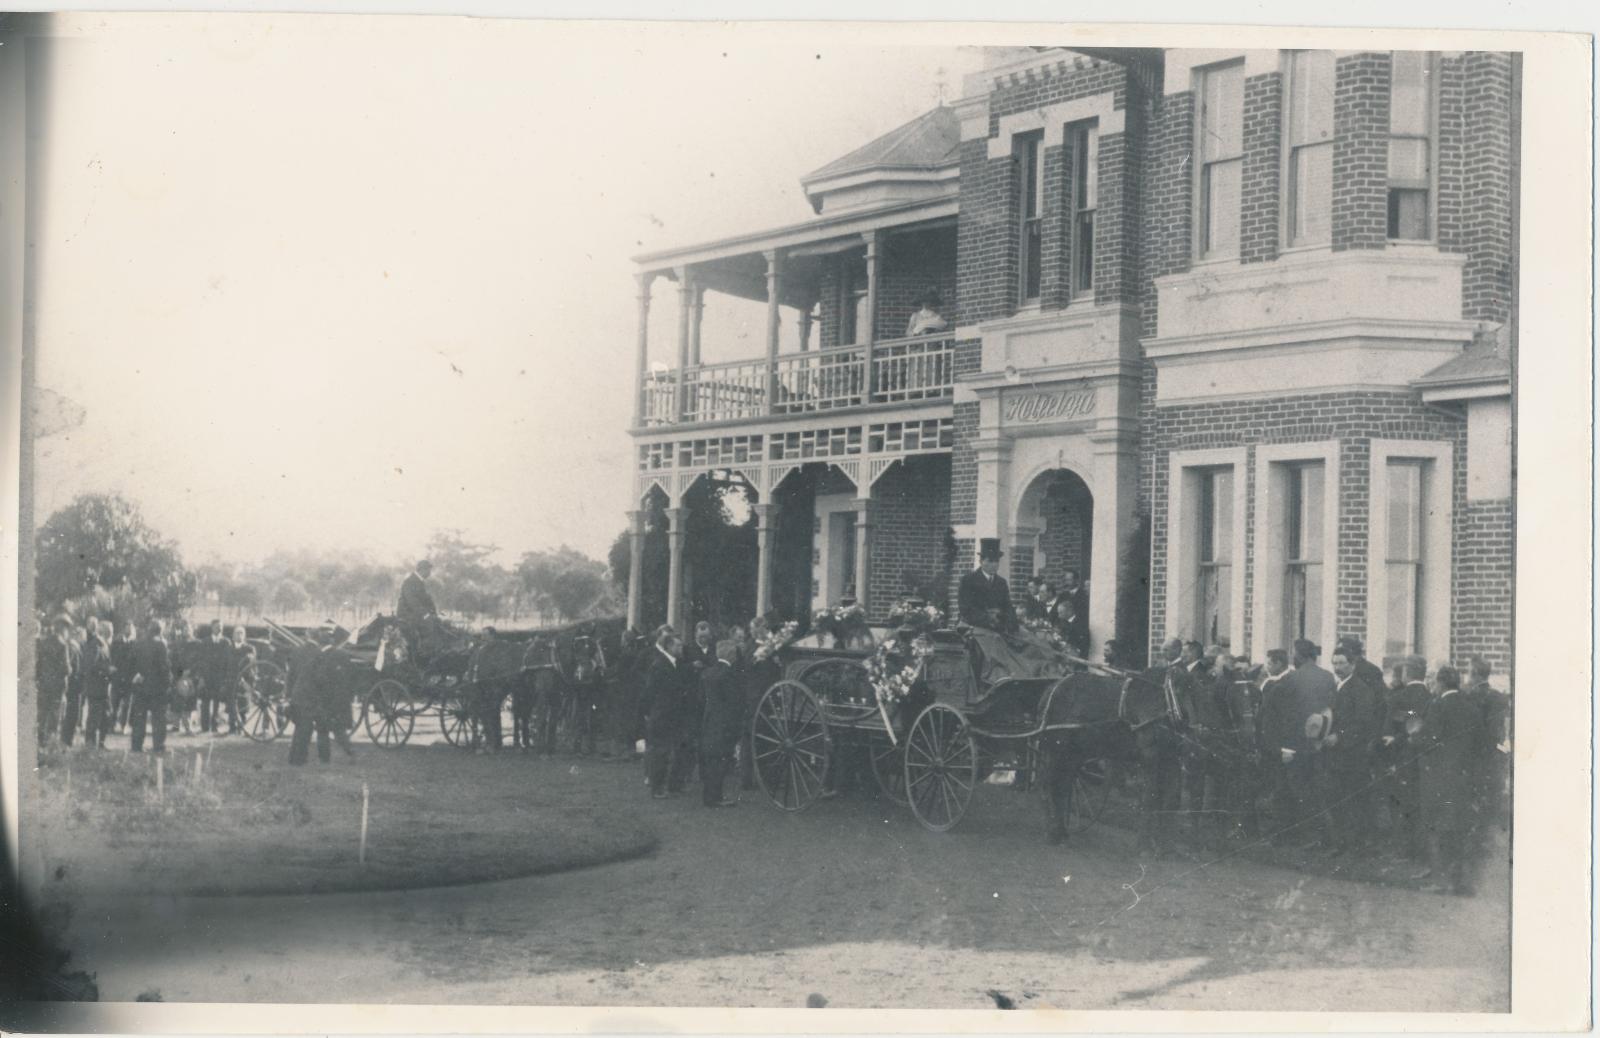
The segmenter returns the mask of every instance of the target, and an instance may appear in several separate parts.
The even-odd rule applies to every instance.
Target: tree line
[[[340,553],[306,549],[280,550],[253,564],[210,562],[187,566],[174,542],[149,525],[133,503],[115,494],[85,494],[56,512],[36,532],[36,609],[48,616],[65,611],[80,621],[88,615],[139,622],[149,617],[174,619],[202,612],[237,620],[315,614],[357,622],[393,608],[401,581],[417,559],[381,560],[362,553]],[[498,546],[473,541],[458,529],[436,531],[418,555],[434,563],[429,585],[439,610],[468,623],[506,623],[538,626],[621,612],[623,594],[606,565],[569,547],[527,552],[511,567],[494,561]]]

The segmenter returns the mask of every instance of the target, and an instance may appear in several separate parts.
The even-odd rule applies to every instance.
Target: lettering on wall
[[[1070,420],[1091,415],[1095,409],[1095,391],[1090,389],[1030,393],[1006,397],[1003,419],[1005,423],[1029,423],[1056,420]]]

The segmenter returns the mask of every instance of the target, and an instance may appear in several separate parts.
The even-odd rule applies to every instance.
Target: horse
[[[1040,759],[1049,823],[1047,839],[1055,845],[1067,839],[1067,820],[1071,813],[1074,786],[1088,761],[1104,760],[1114,765],[1140,767],[1148,781],[1141,803],[1141,845],[1163,844],[1174,795],[1180,791],[1177,768],[1177,708],[1157,672],[1135,673],[1096,668],[1064,676],[1051,690],[1042,719],[1044,730],[1039,739]]]

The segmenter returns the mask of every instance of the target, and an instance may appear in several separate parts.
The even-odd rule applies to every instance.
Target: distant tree
[[[176,545],[148,525],[134,504],[115,494],[89,494],[80,496],[50,517],[36,534],[36,599],[42,610],[57,610],[68,600],[91,594],[95,588],[113,589],[125,586],[132,593],[147,599],[158,616],[177,616],[194,602],[198,583],[184,567]]]
[[[622,594],[626,595],[630,577],[632,560],[631,535],[629,529],[624,529],[616,537],[608,550],[607,557],[608,567],[612,585]]]
[[[310,598],[305,587],[299,582],[289,578],[284,578],[278,582],[271,595],[271,603],[274,609],[284,613],[293,613],[304,609],[310,603]]]
[[[499,546],[468,541],[460,530],[442,530],[436,532],[428,543],[425,554],[434,567],[431,581],[436,604],[443,610],[462,613],[470,617],[499,616],[501,591],[509,579],[504,569],[491,561]]]
[[[537,551],[524,554],[516,569],[523,585],[537,601],[548,603],[562,621],[580,618],[590,612],[605,592],[607,583],[606,566],[564,545],[554,551]]]

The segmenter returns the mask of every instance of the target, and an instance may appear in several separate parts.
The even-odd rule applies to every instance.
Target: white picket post
[[[358,857],[358,864],[364,866],[367,841],[369,809],[369,790],[367,782],[362,783],[362,807],[360,827],[360,841]]]

